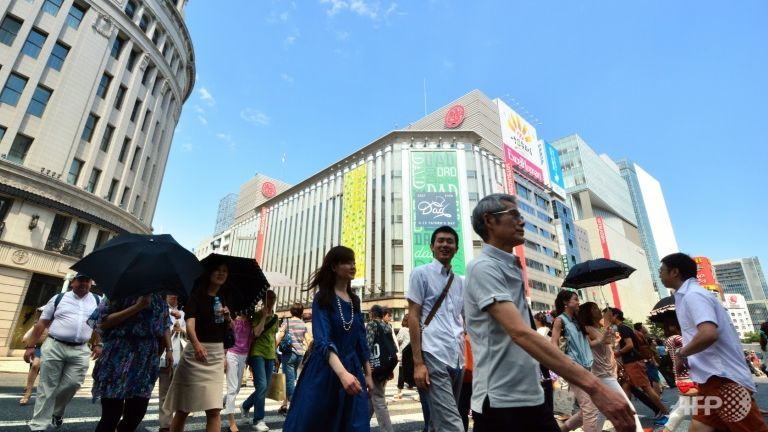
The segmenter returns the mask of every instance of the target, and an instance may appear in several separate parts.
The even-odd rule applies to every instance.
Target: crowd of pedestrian
[[[95,360],[93,396],[102,405],[97,431],[135,431],[145,416],[155,383],[159,381],[160,431],[182,431],[190,412],[205,412],[207,432],[220,431],[225,417],[231,432],[238,432],[238,413],[258,431],[267,432],[265,401],[281,365],[285,383],[279,413],[285,415],[284,431],[368,431],[374,414],[381,432],[394,431],[384,390],[398,369],[396,401],[415,386],[422,409],[425,432],[467,432],[471,423],[474,431],[602,431],[607,419],[617,431],[643,431],[632,399],[652,408],[656,426],[672,432],[686,417],[691,419],[690,431],[716,430],[766,432],[768,428],[752,395],[757,391],[751,375],[762,366],[755,352],[744,352],[726,309],[696,281],[696,263],[686,254],[676,253],[661,259],[660,280],[674,292],[674,310],[657,320],[665,339],[655,338],[642,322],[629,327],[621,309],[582,302],[577,291],[561,290],[556,297],[554,310],[533,312],[525,296],[524,271],[513,250],[524,243],[525,222],[514,196],[494,193],[479,201],[470,218],[473,229],[482,240],[482,250],[467,266],[465,277],[454,274],[452,263],[459,248],[459,235],[450,225],[436,228],[429,239],[433,260],[412,270],[406,293],[408,308],[398,331],[392,327],[392,309],[377,304],[369,308],[366,318],[351,283],[357,274],[353,250],[341,245],[329,250],[305,289],[313,291],[311,323],[306,323],[303,303],[294,303],[283,321],[275,313],[276,293],[269,289],[260,308],[231,315],[224,292],[230,270],[225,262],[211,262],[180,309],[176,295],[150,294],[111,300],[90,293],[92,281],[88,275],[76,274],[67,292],[52,297],[41,309],[38,321],[24,337],[26,361],[30,362],[30,381],[19,404],[28,404],[36,374],[39,378],[30,430],[62,427],[66,407],[82,383],[91,360]],[[578,407],[565,418],[554,417],[554,389],[572,393]],[[254,390],[238,409],[235,402],[249,368]],[[659,396],[669,386],[679,393],[678,403],[669,410]],[[696,403],[702,398],[717,398],[723,407]],[[764,358],[768,325],[761,326],[761,345]]]

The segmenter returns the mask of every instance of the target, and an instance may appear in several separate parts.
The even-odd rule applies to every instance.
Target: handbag
[[[266,397],[273,400],[280,401],[284,401],[286,397],[286,385],[285,374],[278,372],[273,372],[267,389]]]
[[[284,332],[283,337],[280,342],[278,346],[279,351],[283,354],[289,354],[292,350],[292,338],[290,330],[290,318],[287,318],[285,322],[286,322],[286,329]]]

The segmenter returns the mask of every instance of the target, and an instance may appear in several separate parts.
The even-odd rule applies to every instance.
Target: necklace
[[[342,323],[342,325],[345,331],[349,331],[351,329],[353,321],[354,321],[354,304],[355,303],[351,302],[351,314],[349,322],[346,322],[346,321],[343,316],[342,308],[341,303],[339,296],[336,296],[337,304],[339,311],[340,316]]]

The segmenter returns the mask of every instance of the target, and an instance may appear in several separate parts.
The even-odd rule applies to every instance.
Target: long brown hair
[[[321,307],[331,307],[335,296],[335,290],[336,274],[333,268],[340,264],[353,262],[355,259],[353,250],[344,246],[335,246],[328,251],[323,260],[321,267],[315,271],[305,291],[317,289],[316,299]],[[347,284],[347,292],[350,297],[357,312],[360,312],[360,298],[352,291],[351,282]]]
[[[595,327],[599,327],[599,321],[595,322],[593,314],[595,309],[600,312],[599,306],[594,302],[588,302],[581,304],[577,315],[577,319],[582,331],[586,334],[586,327],[589,326]]]

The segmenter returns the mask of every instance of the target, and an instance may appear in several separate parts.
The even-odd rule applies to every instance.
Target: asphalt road
[[[22,374],[0,373],[0,430],[8,432],[27,431],[26,422],[31,418],[34,402],[34,397],[30,400],[30,404],[23,407],[17,404],[22,393],[26,376]],[[68,431],[93,431],[100,415],[101,409],[99,403],[93,404],[90,397],[90,379],[89,377],[66,410],[64,425],[61,430]],[[412,431],[422,431],[423,424],[420,406],[413,391],[405,391],[403,400],[395,401],[391,399],[397,389],[391,380],[387,390],[390,413],[395,430],[399,432]],[[266,423],[273,432],[281,431],[284,418],[276,412],[280,404],[268,399]],[[142,425],[147,431],[158,431],[158,418],[156,391],[154,397],[150,402],[149,408]],[[758,390],[756,398],[761,408],[768,408],[768,378],[757,378]],[[186,431],[205,431],[205,417],[201,412],[189,418]],[[636,408],[644,426],[649,428],[652,424],[651,411],[638,402]],[[663,395],[662,400],[671,407],[677,399],[676,391],[666,390]],[[244,388],[238,397],[238,406],[249,395],[253,388],[249,386]],[[251,430],[247,420],[238,418],[238,423],[243,431]],[[375,418],[371,422],[373,431],[379,431]],[[223,425],[226,431],[226,420]]]

